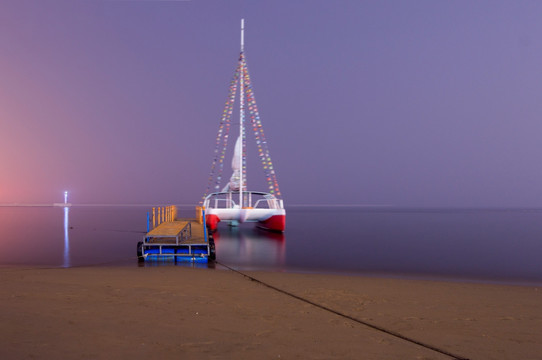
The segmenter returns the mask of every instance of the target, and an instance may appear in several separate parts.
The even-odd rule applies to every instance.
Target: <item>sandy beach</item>
[[[133,267],[36,268],[0,268],[0,359],[11,359],[258,359],[542,359],[542,290],[536,287],[307,274],[260,272],[246,272],[250,278],[229,270],[195,269],[180,267]]]

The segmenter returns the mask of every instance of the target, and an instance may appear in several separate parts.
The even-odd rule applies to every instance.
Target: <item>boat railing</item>
[[[260,192],[245,191],[243,194],[247,207],[257,209],[282,209],[283,207],[282,200],[278,199],[272,194]],[[203,204],[205,208],[221,209],[220,208],[226,209],[237,208],[238,204],[234,200],[234,195],[239,197],[239,193],[213,193],[208,195]]]
[[[261,199],[257,200],[253,207],[253,208],[258,209],[277,209],[281,208],[281,205],[280,200],[276,199]]]
[[[233,208],[237,206],[237,205],[233,199],[225,198],[214,197],[209,199],[205,202],[205,207],[208,208]]]

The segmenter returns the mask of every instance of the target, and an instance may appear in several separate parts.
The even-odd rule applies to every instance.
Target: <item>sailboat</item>
[[[269,230],[282,232],[285,228],[285,219],[286,213],[268,148],[253,91],[244,52],[244,19],[241,19],[241,51],[238,64],[233,78],[230,84],[230,91],[222,116],[216,141],[215,154],[211,169],[207,189],[202,199],[206,225],[212,231],[217,229],[218,223],[225,222],[233,226],[246,222],[256,222],[259,227]],[[246,151],[247,127],[253,130],[259,157],[261,161],[268,187],[267,191],[247,191]],[[237,90],[239,90],[239,134],[236,141],[232,161],[232,174],[227,184],[221,188],[221,184],[224,161],[231,125],[231,121]]]

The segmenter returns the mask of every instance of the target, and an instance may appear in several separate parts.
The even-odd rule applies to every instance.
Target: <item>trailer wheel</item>
[[[211,260],[216,260],[216,253],[215,246],[214,242],[211,242],[210,245],[210,254],[209,256]]]

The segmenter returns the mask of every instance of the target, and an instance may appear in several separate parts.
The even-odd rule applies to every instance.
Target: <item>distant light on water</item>
[[[67,204],[68,195],[68,191],[64,191],[64,204]]]
[[[64,207],[64,251],[63,266],[66,267],[70,267],[69,246],[69,232],[68,234],[69,226],[69,207],[65,206],[67,207]],[[65,200],[67,196],[67,192],[65,192]]]

